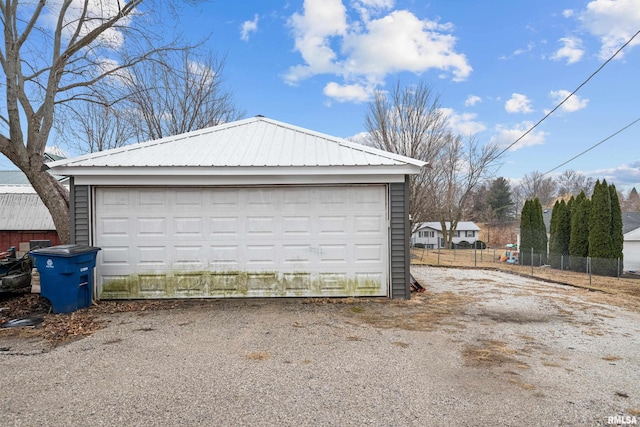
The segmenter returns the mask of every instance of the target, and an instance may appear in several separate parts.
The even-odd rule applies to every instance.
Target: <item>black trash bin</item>
[[[93,269],[96,263],[96,256],[100,248],[86,245],[60,245],[30,251],[30,255],[35,258],[37,269],[40,275],[41,295],[49,300],[55,313],[68,313],[91,305],[93,289]]]

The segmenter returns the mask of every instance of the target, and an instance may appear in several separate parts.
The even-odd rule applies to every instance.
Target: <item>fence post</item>
[[[478,248],[474,247],[474,267],[477,267],[477,249]]]
[[[561,269],[563,272],[564,268],[564,256],[565,255],[561,254]]]
[[[437,265],[440,265],[440,251],[442,250],[438,249]]]
[[[531,275],[532,277],[534,273],[533,272],[533,258],[534,254],[533,247],[531,249],[531,257],[530,261],[531,267]]]
[[[620,257],[618,257],[617,260],[617,277],[620,278],[621,273],[620,269],[621,271],[620,264],[621,264],[620,261]]]
[[[591,287],[592,283],[592,269],[591,267],[592,259],[591,257],[587,257],[587,270],[589,277],[589,284]]]

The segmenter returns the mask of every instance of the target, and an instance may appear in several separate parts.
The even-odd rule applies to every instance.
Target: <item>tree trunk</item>
[[[34,170],[24,170],[27,177],[51,214],[57,232],[61,242],[64,244],[70,243],[70,228],[69,205],[69,191],[54,177],[46,171]]]

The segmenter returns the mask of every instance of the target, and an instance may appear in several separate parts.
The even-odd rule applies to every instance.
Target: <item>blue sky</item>
[[[475,134],[481,142],[495,141],[506,147],[583,82],[640,28],[640,0],[477,1],[465,0],[435,2],[380,0],[326,0],[250,1],[237,2],[212,1],[185,11],[191,37],[212,34],[208,46],[227,57],[225,78],[247,116],[262,115],[340,137],[351,137],[364,131],[364,118],[373,90],[390,90],[398,80],[403,86],[422,80],[438,93],[456,131]],[[498,175],[516,179],[531,171],[547,172],[640,117],[640,35],[562,107],[507,153]],[[619,187],[640,189],[640,122],[555,172],[571,169],[613,182]]]
[[[258,114],[339,137],[353,137],[364,131],[364,118],[374,90],[389,90],[398,82],[405,86],[422,80],[437,93],[455,131],[464,134],[474,133],[481,143],[496,142],[506,148],[576,88],[640,28],[640,0],[546,0],[442,1],[346,0],[226,1],[216,0],[183,7],[176,30],[192,41],[211,35],[204,47],[227,57],[224,77],[227,89],[234,91],[236,104],[250,117]],[[640,35],[560,109],[506,153],[498,175],[517,180],[531,171],[547,172],[640,117]],[[572,169],[616,184],[620,189],[640,188],[640,122],[558,170]],[[8,167],[6,158],[0,166]]]

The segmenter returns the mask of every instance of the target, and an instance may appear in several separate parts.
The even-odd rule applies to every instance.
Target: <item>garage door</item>
[[[386,185],[375,186],[222,188],[97,188],[95,195],[95,244],[103,249],[98,254],[96,274],[97,295],[103,299],[132,298],[310,296],[388,296],[388,238]]]

